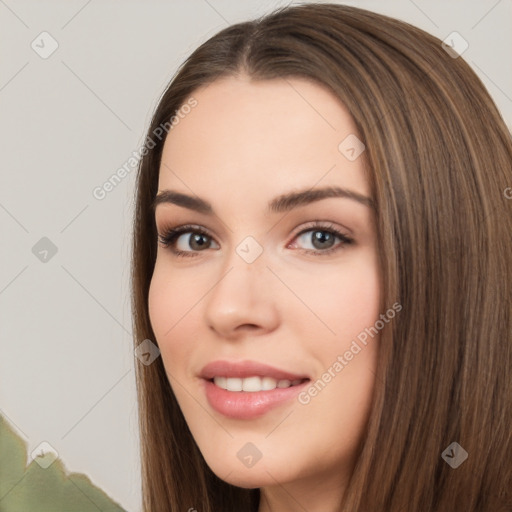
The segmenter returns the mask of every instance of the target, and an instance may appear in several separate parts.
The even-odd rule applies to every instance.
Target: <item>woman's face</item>
[[[379,318],[380,282],[372,210],[365,200],[371,192],[363,168],[364,153],[351,117],[335,96],[320,86],[301,79],[274,80],[253,82],[246,77],[224,78],[194,92],[197,104],[170,132],[165,143],[159,177],[156,222],[159,235],[165,237],[169,229],[179,230],[166,248],[160,240],[149,296],[150,318],[169,381],[191,431],[208,465],[222,479],[239,487],[261,487],[278,494],[282,484],[301,504],[307,501],[308,488],[320,493],[339,488],[351,470],[368,419],[373,393],[379,336],[373,327]]]

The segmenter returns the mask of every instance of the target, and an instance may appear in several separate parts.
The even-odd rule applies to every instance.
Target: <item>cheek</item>
[[[171,273],[157,263],[150,285],[148,299],[149,316],[152,328],[163,359],[164,365],[167,371],[175,375],[176,371],[187,367],[184,363],[195,346],[191,341],[198,338],[193,331],[197,329],[198,323],[194,316],[196,312],[193,306],[201,298],[201,290],[194,286],[190,279],[180,278],[180,272]]]
[[[373,325],[379,316],[380,298],[379,281],[377,270],[369,267],[359,272],[347,276],[346,280],[337,292],[337,298],[331,302],[338,305],[331,312],[332,317],[339,318],[336,331],[345,336],[355,337],[365,329]]]
[[[153,331],[159,343],[163,341],[164,334],[168,329],[172,327],[172,316],[175,306],[173,298],[173,294],[169,294],[167,290],[168,286],[165,277],[157,262],[152,278],[149,289],[148,302],[149,317]]]
[[[158,256],[150,285],[148,299],[149,316],[155,335],[163,341],[173,333],[185,317],[193,310],[193,306],[199,301],[206,291],[205,276],[198,272],[189,273],[174,269],[165,260],[165,254]]]
[[[380,300],[380,285],[378,268],[374,257],[369,253],[361,254],[360,258],[348,260],[345,266],[343,261],[338,268],[328,267],[316,273],[305,280],[302,275],[298,277],[289,274],[290,282],[295,282],[294,289],[298,297],[303,298],[310,310],[317,318],[314,323],[315,328],[322,328],[326,340],[330,339],[336,344],[343,344],[346,340],[353,339],[366,328],[373,326],[379,316]],[[304,315],[304,308],[299,304],[292,302],[295,306],[295,313],[291,312],[299,322],[312,322],[312,315]]]

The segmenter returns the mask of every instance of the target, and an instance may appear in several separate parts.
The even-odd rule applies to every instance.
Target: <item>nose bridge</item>
[[[223,262],[220,278],[216,283],[208,296],[205,310],[206,322],[215,330],[224,336],[231,336],[242,326],[258,327],[265,331],[275,328],[278,321],[278,314],[273,287],[269,278],[271,274],[267,268],[267,263],[263,247],[252,237],[246,237],[237,246],[232,249]]]
[[[243,238],[239,243],[231,248],[225,257],[223,264],[223,280],[229,280],[225,283],[227,287],[233,285],[236,291],[244,287],[250,292],[247,296],[249,298],[253,296],[257,298],[259,284],[268,279],[265,275],[268,273],[267,264],[267,256],[264,250],[263,245],[252,236],[248,235]]]

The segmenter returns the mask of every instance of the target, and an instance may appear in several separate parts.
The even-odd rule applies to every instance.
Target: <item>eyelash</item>
[[[172,228],[164,230],[163,234],[158,235],[158,240],[164,248],[169,248],[173,254],[179,257],[196,257],[201,251],[183,251],[175,249],[175,244],[178,238],[183,234],[189,233],[194,234],[200,234],[212,239],[214,238],[204,229],[196,225],[184,225],[177,228]],[[325,250],[298,249],[304,253],[319,256],[325,256],[344,248],[344,246],[353,244],[354,240],[331,225],[322,224],[318,221],[314,221],[306,228],[302,230],[294,236],[293,241],[302,235],[311,231],[322,231],[333,235],[341,241],[341,243]]]

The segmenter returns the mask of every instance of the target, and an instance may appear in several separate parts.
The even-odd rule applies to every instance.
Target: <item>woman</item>
[[[440,40],[403,22],[349,6],[312,4],[285,8],[259,20],[230,26],[199,47],[184,63],[159,102],[150,127],[138,177],[133,256],[133,304],[137,345],[146,338],[155,341],[162,355],[151,364],[137,366],[145,511],[261,511],[512,511],[511,371],[512,207],[506,191],[512,184],[512,144],[510,134],[483,85],[465,62],[444,50]]]

